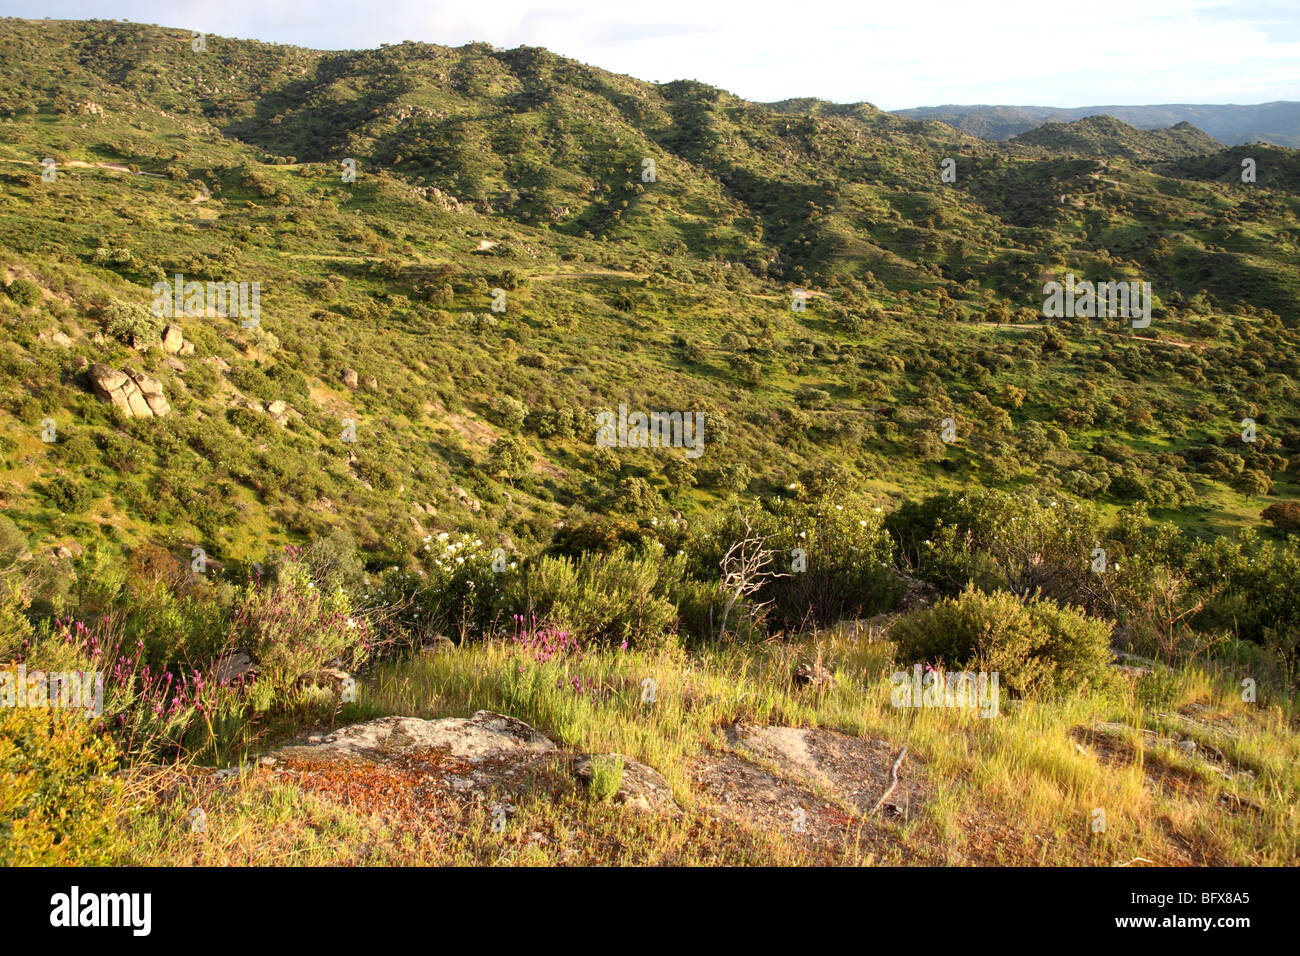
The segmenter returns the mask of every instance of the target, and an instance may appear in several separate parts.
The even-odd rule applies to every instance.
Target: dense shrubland
[[[339,668],[363,680],[409,666],[442,636],[469,649],[545,645],[554,667],[644,653],[714,661],[794,646],[847,618],[894,622],[860,670],[836,678],[846,696],[884,667],[1001,668],[1006,689],[1027,701],[1110,700],[1105,660],[1111,650],[1258,679],[1261,698],[1291,717],[1300,669],[1300,516],[1296,511],[1300,378],[1295,188],[1279,176],[1244,191],[1231,180],[1241,149],[1175,162],[1155,162],[1156,137],[1111,127],[1122,149],[1106,163],[1057,144],[990,146],[870,108],[758,107],[692,81],[648,86],[538,51],[410,45],[330,55],[212,38],[222,70],[201,72],[185,33],[131,25],[4,22],[0,65],[0,509],[0,662],[107,670],[103,749],[86,750],[90,733],[0,712],[0,768],[11,804],[42,833],[74,823],[49,817],[12,748],[48,745],[52,775],[99,807],[101,766],[185,757],[226,763],[303,728],[360,714],[327,685]],[[177,318],[194,356],[162,355],[149,287],[180,272],[189,280],[261,282],[265,316],[257,329],[223,316]],[[1042,321],[1040,281],[1063,273],[1151,279],[1155,322],[1141,333],[1104,320]],[[703,412],[705,453],[594,447],[594,413],[619,407]],[[127,418],[88,391],[89,363],[134,367],[160,380],[174,411],[165,418]],[[500,700],[544,709],[540,675],[511,658],[511,673],[484,677]],[[224,681],[217,663],[247,651],[259,669]],[[66,165],[68,161],[133,165],[155,177]],[[958,183],[939,183],[937,160],[959,157]],[[57,182],[42,183],[37,156],[60,161]],[[357,183],[340,182],[341,157],[360,159]],[[657,158],[658,182],[640,181],[641,158]],[[795,286],[811,292],[804,313],[790,308]],[[190,568],[195,547],[213,558],[202,574]],[[69,853],[65,840],[37,852],[43,860]],[[1273,150],[1260,166],[1294,162]]]
[[[401,565],[372,569],[347,535],[336,533],[305,549],[290,547],[261,566],[193,572],[181,556],[156,547],[139,547],[124,563],[95,548],[78,561],[75,582],[50,582],[18,558],[26,543],[10,528],[5,537],[5,642],[0,655],[35,668],[108,670],[103,724],[126,753],[138,756],[231,756],[283,723],[319,717],[330,702],[312,678],[330,666],[362,677],[375,662],[400,660],[443,637],[464,644],[503,639],[520,625],[563,631],[581,648],[608,646],[705,648],[717,644],[724,609],[731,607],[725,641],[744,644],[832,625],[842,619],[901,612],[889,633],[898,662],[995,670],[1016,695],[1058,697],[1104,689],[1112,649],[1173,663],[1216,660],[1256,678],[1267,697],[1288,702],[1296,692],[1300,541],[1267,542],[1250,533],[1209,543],[1192,541],[1171,525],[1151,522],[1138,507],[1108,524],[1092,506],[1066,498],[970,491],[933,497],[887,514],[858,491],[833,484],[814,497],[799,489],[697,524],[663,516],[617,526],[599,519],[556,535],[554,546],[528,554],[495,554],[471,534],[433,536]],[[733,544],[753,541],[755,558],[739,601],[732,603]],[[234,681],[221,681],[216,663],[235,650],[251,655],[259,669]],[[931,606],[902,607],[908,589],[935,596]],[[1091,553],[1098,544],[1108,549],[1109,565],[1096,571]],[[805,570],[791,570],[796,547],[806,551]]]

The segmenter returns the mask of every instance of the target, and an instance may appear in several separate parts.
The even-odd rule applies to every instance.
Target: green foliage
[[[160,337],[164,323],[162,319],[153,315],[150,309],[138,303],[132,303],[114,300],[102,310],[101,319],[105,331],[110,335],[128,344],[137,340],[148,343],[156,342]]]
[[[624,769],[624,758],[620,755],[596,755],[591,758],[590,777],[588,783],[588,793],[594,802],[608,802],[612,800],[621,786]]]
[[[95,733],[84,715],[67,709],[0,706],[0,866],[92,866],[109,864],[112,837],[130,809],[124,795],[124,783],[109,775],[117,768],[118,754],[111,742]]]
[[[901,554],[921,577],[952,595],[970,583],[986,591],[1007,590],[1022,596],[1038,594],[1075,603],[1089,602],[1093,584],[1092,550],[1100,545],[1103,534],[1100,515],[1095,507],[1052,493],[1014,494],[976,487],[907,504],[889,517],[888,526],[899,543]]]
[[[95,497],[94,493],[88,485],[65,476],[52,478],[45,486],[45,493],[49,500],[59,511],[71,514],[81,514],[88,510]]]
[[[378,597],[381,604],[391,608],[396,623],[406,630],[411,641],[418,645],[438,636],[452,637],[458,643],[472,636],[494,634],[504,616],[505,582],[518,578],[516,562],[508,560],[505,572],[494,571],[492,550],[472,534],[453,535],[444,531],[423,541],[415,555],[416,563],[412,570],[391,569],[385,573]]]
[[[510,396],[502,395],[494,398],[489,407],[488,416],[489,420],[501,427],[513,431],[518,431],[523,427],[526,416],[526,408],[522,402]]]
[[[608,554],[586,553],[576,558],[543,556],[530,566],[515,603],[525,609],[525,617],[568,629],[578,640],[611,643],[626,641],[631,645],[651,645],[664,639],[676,621],[676,609],[667,596],[669,588],[684,572],[685,562],[680,558],[665,559],[653,553],[639,554],[625,548]]]
[[[1047,600],[1032,600],[1026,603],[1006,592],[985,593],[970,587],[955,598],[945,598],[932,607],[909,613],[897,621],[889,633],[903,662],[943,663],[947,667],[998,673],[1001,685],[1022,696],[1076,695],[1103,685],[1107,679],[1110,629],[1105,622],[1086,616],[1082,611]]]
[[[258,684],[277,699],[286,699],[294,688],[332,661],[338,660],[350,674],[370,657],[373,639],[367,618],[355,614],[341,586],[326,594],[313,583],[310,568],[298,555],[292,554],[278,566],[274,580],[267,583],[252,582],[241,589],[231,623],[231,643],[247,648],[259,663]]]
[[[41,300],[42,296],[40,287],[33,281],[26,279],[15,279],[5,287],[5,291],[12,300],[20,306],[27,307],[38,304]]]

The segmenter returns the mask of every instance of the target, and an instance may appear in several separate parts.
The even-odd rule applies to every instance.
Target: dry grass
[[[382,772],[303,775],[293,782],[259,769],[222,784],[191,775],[162,788],[157,780],[124,835],[123,858],[142,863],[205,864],[851,864],[892,863],[1111,865],[1142,858],[1166,865],[1296,865],[1300,860],[1300,741],[1290,709],[1242,703],[1231,679],[1198,669],[1184,671],[1158,706],[1148,706],[1130,683],[1104,695],[1053,703],[1004,701],[1000,716],[987,720],[971,710],[890,707],[891,645],[877,633],[843,633],[689,654],[673,648],[655,652],[604,650],[538,664],[504,642],[434,653],[378,672],[348,720],[390,714],[437,718],[493,709],[527,721],[573,751],[621,754],[656,768],[670,784],[683,813],[638,815],[590,796],[557,771],[553,785],[511,803],[508,827],[494,833],[489,802],[423,794],[418,813],[397,807],[406,782]],[[929,797],[906,821],[865,820],[852,808],[828,806],[841,831],[830,844],[784,827],[730,819],[693,775],[702,758],[727,749],[721,729],[737,724],[821,727],[910,747],[901,775],[923,775]],[[822,658],[836,676],[831,687],[798,688],[790,678],[796,664]],[[207,833],[191,833],[188,815],[196,805],[206,807]],[[1173,741],[1178,736],[1200,742],[1195,755]],[[654,702],[642,701],[647,676],[654,680]],[[1098,809],[1104,812],[1105,830],[1094,829]],[[574,676],[588,689],[574,691]]]

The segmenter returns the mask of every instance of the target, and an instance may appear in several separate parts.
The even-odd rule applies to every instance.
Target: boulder
[[[50,332],[43,332],[37,335],[38,342],[54,344],[63,348],[69,348],[73,346],[74,342],[70,337],[60,330],[57,329]]]
[[[159,381],[129,367],[121,370],[96,362],[89,368],[89,376],[92,387],[97,395],[120,409],[129,417],[161,417],[170,413],[170,408]]]
[[[175,355],[180,353],[184,345],[183,335],[180,327],[173,324],[168,324],[164,329],[162,335],[162,348],[164,352],[171,355]]]
[[[426,750],[446,750],[448,755],[473,765],[498,759],[511,754],[520,755],[548,753],[555,751],[555,744],[546,736],[520,720],[488,711],[479,711],[469,718],[424,719],[409,717],[387,717],[348,726],[326,735],[308,737],[305,741],[279,749],[269,756],[281,762],[295,757],[318,761],[352,757],[381,762]]]
[[[455,486],[453,490],[461,504],[473,513],[478,513],[481,509],[481,503],[473,498],[464,489],[459,486]]]
[[[231,683],[242,677],[256,675],[258,669],[250,655],[245,652],[236,650],[224,655],[215,662],[214,669],[214,677],[219,684]]]
[[[283,426],[287,423],[293,410],[287,403],[281,400],[275,400],[264,405],[265,410],[276,423]]]
[[[124,370],[133,380],[141,393],[149,411],[156,416],[162,416],[170,413],[170,407],[163,392],[161,382],[129,367]]]
[[[344,385],[350,389],[354,390],[358,388],[359,380],[358,374],[355,369],[348,368],[344,368],[341,374],[341,378]]]

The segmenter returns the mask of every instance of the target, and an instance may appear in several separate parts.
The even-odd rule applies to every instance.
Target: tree
[[[1248,500],[1252,498],[1268,494],[1274,481],[1265,472],[1253,469],[1247,469],[1233,483],[1235,488],[1246,496]]]
[[[522,440],[513,436],[504,436],[496,441],[490,448],[488,458],[488,468],[495,475],[503,474],[510,479],[521,477],[532,470],[532,458]]]
[[[679,492],[696,485],[697,481],[694,471],[694,467],[685,458],[671,457],[664,466],[664,474],[671,488]]]
[[[1300,532],[1300,503],[1289,501],[1271,504],[1261,512],[1261,519],[1271,522],[1278,531],[1283,533]]]

